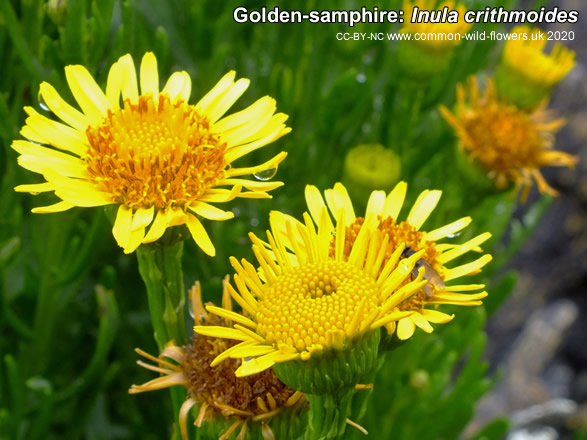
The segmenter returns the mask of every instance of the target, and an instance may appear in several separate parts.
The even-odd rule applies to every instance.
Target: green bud
[[[64,24],[67,10],[67,0],[49,0],[47,3],[47,13],[52,22],[56,25],[60,26]]]

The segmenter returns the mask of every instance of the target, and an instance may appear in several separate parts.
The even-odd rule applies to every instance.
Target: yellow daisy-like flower
[[[156,57],[151,53],[146,53],[141,62],[139,80],[130,54],[122,57],[110,68],[105,92],[100,88],[87,70],[79,64],[65,67],[67,81],[81,111],[67,103],[49,83],[41,83],[39,99],[62,123],[49,118],[26,106],[28,117],[21,133],[29,141],[17,140],[11,145],[19,154],[19,165],[31,171],[42,174],[46,182],[38,184],[17,186],[16,191],[35,193],[52,191],[62,200],[52,205],[33,209],[37,213],[49,213],[67,210],[75,206],[87,207],[114,204],[119,205],[113,229],[114,238],[127,254],[132,252],[142,243],[154,242],[162,236],[168,227],[186,224],[197,244],[209,255],[215,255],[215,249],[198,217],[214,220],[226,220],[234,217],[232,212],[222,210],[210,204],[230,201],[236,197],[263,198],[270,197],[267,192],[283,184],[279,182],[252,181],[241,177],[276,168],[286,155],[283,151],[263,164],[246,168],[233,167],[234,161],[288,133],[290,129],[284,125],[287,115],[276,112],[276,101],[266,95],[245,109],[226,117],[221,118],[248,87],[249,79],[235,80],[235,72],[229,72],[196,105],[188,104],[191,91],[191,80],[187,72],[175,72],[160,91]]]
[[[222,308],[208,307],[208,311],[236,322],[233,329],[209,326],[196,326],[195,331],[203,335],[243,341],[216,358],[212,365],[218,365],[226,358],[242,358],[246,359],[236,372],[237,376],[251,375],[293,360],[304,364],[311,359],[324,359],[319,355],[332,354],[332,359],[350,352],[352,360],[342,362],[341,375],[349,378],[343,386],[354,387],[362,373],[359,369],[371,368],[353,359],[353,353],[358,352],[357,346],[374,334],[378,328],[410,315],[412,311],[399,311],[398,305],[421,289],[424,284],[422,270],[414,280],[407,280],[422,252],[400,261],[403,247],[396,248],[390,257],[384,259],[390,238],[377,230],[371,230],[367,224],[354,240],[350,251],[347,255],[350,244],[346,234],[336,234],[333,252],[331,254],[332,225],[325,207],[316,217],[317,229],[308,214],[304,214],[305,223],[286,221],[272,226],[272,232],[268,231],[268,244],[251,234],[254,252],[260,267],[260,275],[252,264],[243,259],[241,264],[234,257],[230,260],[237,273],[233,278],[238,289],[228,286],[231,295],[242,307],[249,317],[243,316]],[[322,394],[329,385],[305,383],[301,391]],[[337,222],[341,231],[344,227],[345,210],[341,208]],[[329,367],[334,361],[320,364],[319,370]],[[329,376],[335,387],[342,387],[341,383]],[[285,248],[289,243],[293,244],[293,255]],[[376,360],[377,350],[376,345],[374,353],[369,352]],[[370,363],[361,356],[362,363]],[[285,227],[284,232],[275,228]]]
[[[470,79],[467,89],[464,85],[459,85],[457,91],[458,102],[454,114],[441,105],[440,110],[444,117],[454,128],[460,140],[459,148],[467,153],[470,160],[478,163],[488,171],[489,175],[495,182],[498,188],[504,188],[513,182],[517,188],[522,188],[522,200],[526,199],[529,190],[535,180],[541,193],[558,194],[545,181],[539,169],[546,166],[562,166],[573,167],[577,161],[576,157],[563,152],[551,150],[554,142],[553,133],[565,123],[564,119],[551,119],[549,114],[540,108],[530,115],[513,105],[498,99],[493,81],[489,81],[483,94],[479,90],[477,79],[473,75]]]
[[[413,34],[428,34],[428,38],[416,40],[418,44],[434,50],[442,50],[451,49],[459,45],[463,35],[471,28],[472,24],[465,22],[463,17],[468,10],[461,4],[456,4],[453,0],[448,0],[435,7],[437,0],[405,0],[403,6],[405,20],[402,27],[401,32]],[[426,22],[412,22],[411,19],[415,7],[420,11],[441,11],[446,7],[450,11],[457,11],[459,16],[458,23],[440,22],[436,23]]]
[[[444,239],[458,234],[471,223],[471,217],[465,217],[431,231],[422,230],[423,225],[435,208],[441,196],[441,190],[426,190],[420,194],[404,220],[399,220],[407,190],[407,184],[400,181],[388,195],[382,191],[374,191],[370,196],[364,217],[356,217],[351,199],[345,187],[338,182],[332,189],[325,190],[324,198],[315,186],[307,185],[305,193],[308,208],[315,221],[320,217],[322,211],[328,207],[333,218],[341,218],[335,226],[328,217],[325,228],[331,230],[335,235],[331,242],[331,255],[334,250],[334,240],[339,240],[344,230],[345,246],[341,259],[349,259],[358,237],[362,234],[366,224],[373,224],[386,239],[381,245],[382,264],[386,264],[387,258],[395,258],[398,247],[402,249],[401,258],[419,256],[415,267],[424,271],[424,279],[429,282],[412,295],[398,303],[398,310],[413,312],[386,326],[390,334],[397,330],[397,336],[402,340],[410,338],[417,327],[429,333],[433,331],[432,323],[445,323],[455,317],[436,310],[438,305],[447,304],[467,306],[481,305],[481,299],[487,296],[487,292],[463,293],[483,290],[484,285],[475,284],[445,285],[450,281],[479,272],[493,257],[486,254],[472,261],[451,268],[447,264],[472,250],[479,251],[479,246],[491,237],[491,233],[483,233],[462,244],[438,243]],[[291,217],[273,211],[272,218],[276,229],[283,235],[285,223],[291,221]],[[290,247],[301,245],[292,241]]]
[[[133,385],[128,392],[132,394],[157,390],[177,385],[185,387],[188,392],[188,397],[181,407],[179,415],[181,435],[184,440],[188,439],[187,419],[191,409],[195,406],[199,406],[199,411],[194,424],[199,427],[207,420],[214,422],[206,425],[211,438],[213,435],[221,440],[226,440],[240,427],[238,439],[244,439],[248,429],[259,430],[264,439],[275,439],[274,429],[284,438],[297,437],[303,430],[301,419],[295,411],[308,405],[302,393],[296,391],[281,382],[272,370],[267,370],[253,377],[240,378],[233,375],[241,360],[228,360],[214,367],[210,366],[211,361],[222,352],[234,346],[238,342],[194,334],[189,344],[183,347],[177,346],[171,341],[157,358],[137,348],[137,353],[151,361],[154,365],[139,361],[139,365],[162,375],[142,385]],[[196,324],[206,326],[215,325],[225,328],[228,324],[224,319],[208,314],[202,303],[200,286],[198,282],[190,291]],[[231,299],[225,287],[222,304],[227,310],[231,310]],[[288,411],[284,421],[278,418]]]
[[[517,35],[516,39],[511,38],[506,42],[503,53],[503,62],[507,68],[521,76],[527,81],[549,88],[562,80],[575,64],[575,52],[557,43],[554,45],[550,54],[546,54],[544,50],[548,41],[547,34],[538,28],[531,28],[523,24],[512,29],[509,35]]]

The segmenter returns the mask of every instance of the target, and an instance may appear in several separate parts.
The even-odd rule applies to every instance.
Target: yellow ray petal
[[[123,74],[122,70],[123,68],[120,62],[115,62],[111,67],[108,74],[106,89],[106,95],[109,102],[112,110],[118,110],[120,107],[120,100],[123,81]]]
[[[31,212],[36,213],[50,213],[61,212],[70,209],[76,205],[63,201],[56,203],[51,205],[40,207],[36,207],[31,210]]]
[[[231,328],[220,326],[194,326],[194,331],[199,334],[206,336],[214,337],[224,339],[229,339],[241,341],[249,341],[252,339],[243,332],[239,330]]]
[[[397,335],[400,340],[406,340],[410,338],[413,334],[415,330],[415,325],[411,318],[407,317],[400,320],[397,325]]]
[[[383,209],[383,218],[391,217],[392,219],[397,220],[399,214],[403,205],[403,204],[407,190],[407,183],[403,181],[400,181],[389,194],[386,198],[385,203]]]
[[[279,187],[283,186],[283,182],[275,181],[268,182],[247,180],[248,179],[232,178],[228,178],[230,179],[225,179],[219,182],[218,185],[239,185],[249,190],[254,191],[271,191]]]
[[[100,123],[105,116],[110,106],[109,102],[105,95],[86,68],[80,65],[71,65],[65,67],[66,78],[72,93],[85,115],[89,118],[91,123]]]
[[[141,91],[142,95],[151,94],[155,102],[158,102],[159,82],[157,64],[156,58],[152,52],[148,52],[143,56],[140,68],[140,81]]]
[[[77,206],[87,207],[104,205],[114,203],[112,195],[110,194],[97,191],[95,185],[89,182],[77,179],[73,179],[63,176],[51,169],[45,169],[43,175],[47,181],[55,186],[55,194],[62,199]]]
[[[47,169],[53,169],[63,175],[69,177],[73,177],[86,178],[90,177],[85,162],[78,158],[69,154],[46,147],[41,146],[27,141],[17,140],[12,143],[11,147],[22,155],[18,159],[19,164],[24,168],[31,171],[42,174]]]
[[[244,325],[251,328],[256,328],[256,323],[248,318],[238,313],[219,307],[209,305],[206,306],[206,310],[212,313],[227,319]]]
[[[299,357],[299,353],[284,354],[277,351],[245,362],[234,372],[237,377],[242,377],[258,373],[269,368],[278,362],[285,362]]]
[[[66,123],[75,128],[82,131],[86,130],[90,123],[87,117],[64,100],[55,89],[54,87],[44,81],[40,86],[40,91],[39,93],[45,103],[53,113]]]
[[[442,192],[437,190],[424,190],[419,196],[413,206],[408,216],[406,221],[417,230],[420,228],[435,208],[441,196]]]
[[[442,254],[436,258],[436,261],[443,265],[479,246],[490,238],[491,238],[491,234],[488,231],[470,240],[463,244],[458,247],[448,251]]]
[[[489,263],[492,259],[492,255],[484,255],[476,260],[472,262],[450,269],[448,269],[445,273],[444,281],[449,281],[458,278],[462,276],[468,275],[478,270],[482,267]]]
[[[455,317],[452,315],[446,314],[436,310],[424,309],[419,312],[427,321],[434,323],[446,323],[450,321]]]
[[[315,223],[319,223],[321,216],[322,211],[326,206],[322,195],[316,186],[310,185],[306,185],[305,190],[305,198],[308,209]],[[333,229],[332,221],[329,223],[332,225],[330,229]]]
[[[344,225],[347,226],[354,222],[356,219],[353,206],[345,187],[341,183],[336,183],[333,189],[325,190],[325,198],[331,213],[332,213],[334,218],[338,218],[341,211],[343,210],[344,214]]]
[[[267,135],[254,141],[228,150],[225,155],[225,160],[230,163],[231,163],[257,149],[262,147],[284,135],[290,132],[292,130],[282,125],[281,125]]]
[[[132,209],[123,205],[121,205],[118,210],[112,231],[115,239],[120,247],[125,248],[127,247],[130,240],[131,231],[132,215]]]
[[[150,243],[155,241],[159,239],[165,232],[168,226],[167,221],[167,211],[158,211],[155,216],[155,218],[142,242],[145,243]]]
[[[17,192],[26,192],[30,193],[34,195],[44,192],[52,191],[55,189],[54,185],[49,182],[45,182],[38,184],[29,184],[19,185],[13,189]]]
[[[234,80],[236,73],[235,71],[230,71],[222,77],[218,82],[196,105],[196,111],[202,114],[206,114],[213,103],[220,97],[234,84]]]
[[[414,323],[417,326],[423,330],[427,333],[429,333],[433,332],[433,328],[430,324],[420,313],[416,312],[415,313],[411,315],[409,319],[411,319]]]
[[[213,206],[203,202],[197,201],[193,203],[187,208],[195,213],[207,219],[213,220],[220,221],[226,220],[234,218],[234,213],[230,211],[225,211]]]
[[[245,92],[251,82],[247,79],[242,78],[235,82],[230,89],[225,92],[220,98],[216,100],[212,106],[210,106],[207,113],[212,124],[216,122],[240,97]]]
[[[373,191],[370,196],[368,200],[365,217],[365,224],[369,224],[380,216],[383,210],[385,202],[385,192],[381,191]]]
[[[227,171],[227,176],[232,177],[240,176],[245,175],[251,175],[259,172],[260,171],[268,170],[277,167],[287,156],[287,152],[281,152],[269,160],[259,165],[250,167],[242,168],[232,168]]]
[[[118,63],[122,80],[121,85],[121,90],[123,101],[128,100],[135,105],[138,101],[138,91],[137,76],[134,62],[130,54],[127,54],[118,59]]]
[[[136,211],[132,219],[131,229],[134,231],[147,226],[152,222],[154,215],[155,210],[153,205],[149,208],[141,208]]]
[[[243,128],[246,127],[256,132],[260,127],[264,126],[276,109],[276,101],[268,95],[259,99],[254,103],[248,107],[238,112],[225,117],[215,123],[212,128],[212,132],[217,133],[222,133],[234,135]],[[256,131],[253,127],[258,127]]]
[[[202,224],[195,216],[191,214],[187,214],[187,219],[186,223],[191,234],[193,238],[196,243],[207,255],[211,256],[215,256],[215,249],[207,233]]]
[[[25,107],[25,110],[29,116],[26,121],[26,124],[20,132],[27,138],[27,129],[31,129],[35,131],[35,137],[44,139],[44,143],[48,143],[57,148],[71,152],[79,156],[85,156],[89,145],[85,132],[80,131],[63,124],[54,121],[40,114],[30,107]]]
[[[472,221],[471,217],[464,217],[460,219],[425,234],[423,238],[425,240],[432,241],[436,241],[443,238],[456,233],[460,231],[469,225]]]
[[[226,189],[219,189],[219,188],[207,190],[204,196],[200,197],[200,201],[215,203],[221,203],[230,201],[236,198],[240,193],[243,187],[239,185],[234,185],[230,190]]]
[[[226,359],[231,357],[232,352],[243,347],[248,347],[255,346],[259,343],[256,341],[247,340],[231,347],[218,355],[210,364],[211,367],[215,367],[221,363]]]
[[[162,92],[168,94],[172,101],[182,100],[188,103],[191,92],[191,79],[189,75],[184,71],[173,73],[166,84]]]

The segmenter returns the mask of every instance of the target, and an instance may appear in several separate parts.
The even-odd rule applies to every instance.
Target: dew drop
[[[462,231],[460,232],[459,232],[452,234],[447,235],[447,238],[451,238],[450,239],[458,237],[461,235],[462,235]]]
[[[51,111],[50,109],[44,100],[41,93],[39,93],[38,97],[39,105],[43,111],[49,112]]]
[[[277,167],[273,167],[265,170],[262,170],[258,172],[253,174],[253,175],[257,180],[262,181],[267,181],[271,179],[276,175],[277,171]]]
[[[367,79],[367,76],[363,73],[358,73],[355,78],[358,83],[365,83]]]

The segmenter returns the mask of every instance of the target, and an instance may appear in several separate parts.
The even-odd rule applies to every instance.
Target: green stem
[[[348,389],[344,389],[334,394],[327,394],[321,395],[307,394],[306,397],[310,404],[310,410],[308,420],[308,426],[305,435],[305,440],[327,440],[339,438],[343,435],[346,427],[346,421],[351,411],[352,397],[354,393],[354,387]]]
[[[163,349],[166,343],[172,340],[182,346],[186,340],[184,312],[185,298],[181,260],[183,249],[183,241],[168,244],[143,245],[138,248],[137,253],[140,274],[146,286],[150,313],[155,335],[159,350]]]
[[[154,336],[161,353],[166,343],[173,341],[180,346],[186,344],[186,337],[184,307],[185,303],[183,275],[181,261],[183,249],[183,240],[172,240],[168,242],[161,240],[153,245],[142,245],[136,250],[139,266],[139,272],[146,286],[150,314],[154,332]],[[178,419],[180,407],[185,399],[185,390],[173,386],[170,390],[172,399],[175,424],[172,438],[179,438]]]

